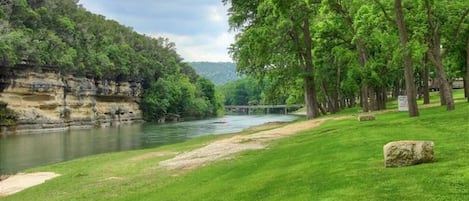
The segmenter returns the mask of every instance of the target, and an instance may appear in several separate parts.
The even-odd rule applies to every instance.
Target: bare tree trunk
[[[392,92],[392,98],[396,98],[396,100],[398,96],[400,91],[400,81],[398,80],[393,84],[395,84],[393,89]]]
[[[427,54],[424,59],[423,66],[423,70],[422,74],[423,80],[423,94],[424,104],[428,104],[430,103],[429,86],[429,76],[428,63],[428,59]]]
[[[312,61],[312,43],[309,25],[309,20],[305,18],[303,25],[303,36],[305,47],[304,53],[305,71],[306,75],[304,79],[305,98],[305,102],[307,110],[307,118],[309,119],[319,117],[320,115],[318,107],[318,102],[316,94],[315,82],[314,77],[314,65]]]
[[[318,107],[320,112],[324,115],[327,115],[327,111],[323,106],[323,105],[318,103],[318,106],[316,107]]]
[[[371,87],[368,88],[369,96],[369,107],[371,111],[375,111],[378,110],[377,104],[377,100],[375,88]]]
[[[377,96],[377,104],[378,108],[376,109],[381,110],[387,109],[386,108],[387,92],[386,88],[382,87],[381,89],[380,87],[376,94]]]
[[[465,97],[468,99],[468,103],[469,101],[469,78],[468,80],[469,76],[467,75],[466,74],[463,78],[464,92]]]
[[[387,96],[388,92],[387,88],[384,88],[382,94],[383,94],[382,97],[383,98],[382,103],[382,108],[380,109],[384,110],[387,109],[386,103],[387,101]]]
[[[371,111],[370,103],[369,98],[369,88],[367,84],[363,83],[361,84],[361,93],[360,102],[363,109],[363,112],[367,112]]]
[[[448,111],[453,110],[455,109],[453,97],[452,92],[452,88],[449,83],[444,69],[443,62],[441,56],[441,52],[439,42],[439,38],[437,38],[434,47],[432,47],[432,60],[437,69],[438,78],[440,82],[440,93],[444,100],[444,101],[441,103],[446,105]]]
[[[467,39],[466,54],[466,75],[464,84],[465,92],[465,96],[466,96],[468,103],[469,101],[469,34]]]
[[[416,96],[415,79],[413,73],[413,67],[412,60],[409,48],[407,46],[408,39],[408,35],[407,28],[405,24],[401,0],[395,0],[394,8],[396,16],[396,22],[398,27],[400,40],[404,53],[403,58],[405,70],[404,68],[405,77],[406,89],[409,111],[409,117],[415,117],[420,115],[418,110]]]
[[[445,80],[441,78],[441,76],[439,74],[438,67],[437,69],[437,78],[436,78],[438,81],[438,86],[440,97],[440,104],[443,106],[447,105],[446,92],[446,90],[444,90],[444,84]]]
[[[343,103],[343,93],[342,95],[340,87],[341,77],[341,67],[342,66],[338,65],[337,70],[337,77],[335,86],[336,88],[335,104],[337,109],[337,112],[341,110],[345,107]]]
[[[313,80],[312,76],[306,76],[304,79],[304,90],[305,102],[307,113],[307,118],[309,119],[314,118],[319,116],[319,112],[317,106],[318,105],[317,101],[315,97],[315,93],[314,78]]]
[[[363,108],[363,112],[369,112],[371,109],[369,99],[369,86],[365,83],[362,80],[361,87],[361,103]],[[359,62],[363,69],[365,67],[366,63],[366,51],[364,43],[359,39],[358,38],[357,46],[359,54]]]
[[[331,95],[326,88],[324,81],[321,81],[321,88],[323,95],[324,93],[326,104],[327,102],[328,108],[328,112],[332,113],[333,114],[337,113],[338,109],[337,105],[335,104],[335,100],[332,99],[334,99]]]

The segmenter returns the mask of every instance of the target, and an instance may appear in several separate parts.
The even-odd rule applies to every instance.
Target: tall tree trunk
[[[428,104],[430,103],[429,86],[429,78],[428,61],[428,56],[426,55],[424,59],[423,66],[422,78],[423,80],[423,94],[424,104]]]
[[[440,82],[440,96],[444,99],[443,103],[447,106],[447,110],[450,111],[455,109],[454,102],[452,94],[452,88],[449,83],[445,72],[443,64],[443,60],[441,52],[441,44],[440,37],[438,33],[438,26],[433,21],[433,15],[430,2],[426,0],[425,5],[427,10],[427,14],[429,26],[428,27],[430,36],[428,37],[431,41],[428,41],[429,49],[432,52],[429,54],[429,58],[435,66],[437,70],[438,78]]]
[[[326,88],[324,81],[321,81],[321,90],[325,97],[325,101],[329,112],[332,114],[338,113],[337,112],[337,108],[334,102],[333,98]]]
[[[382,95],[382,99],[383,97],[382,101],[382,105],[381,109],[383,110],[387,109],[386,103],[387,101],[387,96],[388,92],[387,88],[383,88]]]
[[[305,19],[303,25],[303,38],[305,46],[304,54],[305,70],[306,75],[304,79],[305,88],[305,102],[307,110],[307,118],[309,119],[319,117],[320,115],[318,107],[318,102],[316,94],[315,82],[314,77],[314,65],[312,61],[312,41],[310,32],[309,21],[308,19]]]
[[[370,103],[369,101],[369,107],[371,111],[375,111],[378,110],[377,97],[377,93],[375,88],[373,87],[369,87],[368,90]]]
[[[370,93],[369,92],[369,86],[363,81],[362,80],[361,87],[361,100],[363,111],[364,112],[368,112],[371,110],[369,98]],[[364,68],[366,64],[367,60],[366,48],[364,42],[360,39],[355,39],[357,40],[356,44],[358,51],[359,62],[362,68]]]
[[[435,44],[430,48],[432,48],[432,52],[431,57],[432,57],[432,61],[436,67],[439,81],[440,83],[440,93],[441,97],[445,100],[441,103],[446,105],[448,111],[453,110],[455,109],[453,97],[452,92],[452,88],[449,83],[445,72],[441,55],[440,44],[440,40],[438,36],[434,36],[433,41],[431,41]]]
[[[465,98],[466,96],[468,103],[469,101],[469,35],[468,35],[466,47],[466,74],[463,80],[464,80],[464,86]]]
[[[392,98],[393,98],[397,99],[400,94],[400,80],[396,80],[394,84],[394,87],[392,91]]]
[[[337,77],[335,86],[336,88],[336,98],[335,102],[336,104],[337,112],[341,110],[345,107],[343,103],[343,93],[342,95],[340,87],[341,77],[341,67],[342,66],[338,65],[337,70]]]
[[[319,112],[317,109],[317,104],[318,106],[317,99],[316,101],[312,94],[316,94],[315,93],[314,79],[311,78],[311,76],[306,76],[304,79],[304,92],[305,102],[307,113],[307,118],[309,119],[317,117]]]
[[[395,0],[394,8],[396,16],[396,21],[398,28],[401,45],[404,52],[403,57],[404,65],[405,69],[404,70],[405,76],[406,90],[410,117],[414,117],[419,116],[419,113],[417,105],[416,95],[415,80],[413,73],[413,67],[412,60],[409,48],[407,46],[408,39],[408,35],[407,28],[405,24],[401,0]]]
[[[318,106],[317,106],[319,110],[323,115],[327,115],[327,111],[323,106],[323,105],[318,103]]]
[[[386,109],[387,92],[387,89],[384,87],[382,87],[378,89],[376,93],[377,97],[377,102],[378,110],[382,110]]]

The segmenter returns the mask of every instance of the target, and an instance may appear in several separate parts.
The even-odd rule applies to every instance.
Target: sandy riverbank
[[[0,181],[0,197],[11,195],[21,191],[30,187],[35,186],[41,184],[50,179],[60,176],[61,175],[51,172],[38,172],[36,173],[22,173],[10,176],[4,180]]]

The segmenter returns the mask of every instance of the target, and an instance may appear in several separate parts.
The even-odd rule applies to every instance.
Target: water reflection
[[[188,139],[200,136],[212,134],[220,134],[238,132],[244,129],[252,126],[274,121],[291,121],[295,119],[295,116],[283,115],[265,115],[263,116],[227,116],[212,119],[168,124],[147,124],[130,125],[113,128],[100,128],[88,130],[75,130],[62,132],[25,135],[4,137],[0,138],[0,174],[14,173],[28,168],[65,161],[85,156],[102,153],[146,148],[155,147],[184,141]]]
[[[141,147],[139,137],[139,133],[141,133],[142,125],[133,125],[117,128],[107,128],[88,130],[77,130],[62,132],[37,134],[7,137],[0,140],[0,173],[10,173],[27,168],[35,166],[49,164],[64,161],[89,155],[115,151],[137,149]]]

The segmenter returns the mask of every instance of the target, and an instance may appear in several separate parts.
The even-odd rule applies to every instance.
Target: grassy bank
[[[228,136],[211,136],[199,138],[184,143],[152,149],[100,155],[35,169],[30,171],[53,171],[63,175],[44,184],[1,200],[200,200],[366,200],[469,200],[469,103],[457,103],[456,111],[446,112],[444,107],[438,107],[421,109],[421,117],[409,119],[407,113],[391,112],[376,115],[377,120],[370,122],[358,122],[355,118],[327,122],[316,129],[300,133],[292,137],[276,141],[265,150],[244,152],[232,159],[218,162],[190,171],[168,171],[158,167],[158,162],[173,157],[176,153],[194,149],[214,140]],[[397,140],[431,140],[435,142],[435,162],[403,168],[384,168],[382,148],[385,143]]]

